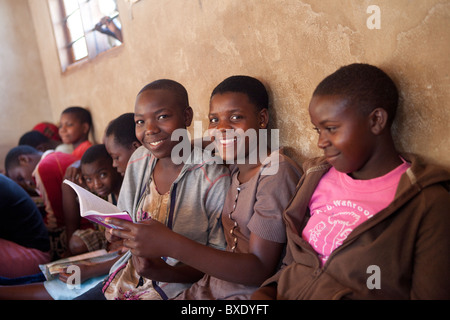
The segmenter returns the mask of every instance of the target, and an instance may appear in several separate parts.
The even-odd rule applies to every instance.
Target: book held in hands
[[[77,195],[79,200],[80,208],[80,215],[85,218],[89,220],[104,226],[108,228],[119,228],[111,224],[106,223],[105,220],[108,217],[121,219],[129,221],[132,221],[131,217],[126,211],[122,211],[118,209],[115,205],[103,199],[92,193],[80,186],[66,179],[63,182],[73,188]]]

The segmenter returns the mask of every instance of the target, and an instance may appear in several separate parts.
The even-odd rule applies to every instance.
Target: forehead
[[[340,96],[330,95],[317,95],[313,96],[309,105],[309,111],[312,122],[316,121],[320,122],[346,119],[350,116],[357,114],[356,110],[351,105],[348,100]]]
[[[105,137],[104,141],[106,149],[107,149],[108,153],[112,153],[117,154],[127,152],[128,149],[124,146],[116,141],[114,134],[112,134],[110,135]]]
[[[152,112],[156,111],[161,108],[177,110],[183,110],[182,105],[177,96],[173,91],[162,89],[156,89],[158,90],[150,89],[152,90],[147,90],[139,94],[136,99],[135,108],[135,114],[140,115],[148,112]]]
[[[79,122],[79,120],[77,116],[73,113],[71,112],[67,112],[69,113],[65,113],[61,114],[60,119],[61,122],[68,122],[66,121],[75,122]]]
[[[98,159],[93,162],[89,163],[83,163],[81,166],[81,171],[83,175],[89,175],[94,174],[102,170],[109,170],[111,167],[110,163],[105,159]]]
[[[252,103],[250,102],[249,98],[246,94],[238,92],[227,92],[223,93],[218,93],[211,97],[210,104],[210,113],[220,112],[222,111],[226,111],[230,109],[238,109],[242,111],[250,111],[254,112],[257,111],[257,107]]]
[[[26,176],[29,170],[25,167],[19,164],[18,164],[14,166],[10,168],[9,168],[7,173],[9,177],[13,180],[17,180],[19,177],[23,177],[22,178]]]
[[[111,134],[108,136],[105,135],[104,139],[104,143],[107,150],[108,152],[109,150],[110,149],[115,149],[121,146],[116,140],[114,134]]]

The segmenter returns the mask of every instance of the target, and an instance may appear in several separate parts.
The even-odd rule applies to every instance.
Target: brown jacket
[[[267,285],[276,281],[278,298],[289,299],[450,299],[450,214],[450,196],[449,192],[450,173],[436,166],[426,165],[414,155],[408,155],[404,158],[412,163],[411,168],[401,177],[395,198],[390,205],[356,228],[340,246],[330,256],[325,265],[321,268],[319,258],[309,243],[301,238],[301,232],[309,217],[308,203],[319,181],[330,167],[322,158],[313,159],[305,163],[304,168],[305,173],[298,185],[294,196],[284,213],[288,239],[287,250],[282,269],[262,285]],[[372,285],[380,284],[379,290]]]

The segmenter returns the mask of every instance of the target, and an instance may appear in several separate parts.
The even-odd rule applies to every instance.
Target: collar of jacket
[[[413,154],[405,154],[401,156],[412,165],[401,178],[394,199],[389,206],[379,212],[370,219],[364,222],[353,230],[340,247],[333,251],[329,259],[347,246],[360,235],[385,219],[397,211],[400,207],[413,198],[425,188],[435,184],[441,184],[448,192],[450,189],[450,172],[438,166],[426,163],[421,157]],[[291,245],[298,245],[311,254],[311,259],[307,264],[318,268],[321,264],[317,254],[310,244],[301,237],[301,233],[309,219],[310,215],[308,205],[314,191],[322,176],[332,167],[326,161],[325,156],[306,160],[303,167],[305,173],[299,182],[293,197],[287,207],[283,215],[289,236],[293,242]],[[300,189],[302,190],[300,197],[298,194]]]

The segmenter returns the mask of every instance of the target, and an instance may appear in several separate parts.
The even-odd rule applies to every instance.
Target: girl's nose
[[[95,188],[99,188],[102,187],[102,183],[100,179],[94,179],[94,186]]]
[[[148,121],[146,122],[145,131],[145,135],[152,135],[160,132],[160,130],[156,123],[153,121]]]
[[[224,133],[227,130],[232,130],[233,128],[229,122],[230,121],[225,121],[223,120],[218,122],[215,128],[219,131]]]
[[[323,149],[329,146],[330,144],[329,140],[325,137],[327,136],[322,133],[320,133],[319,136],[318,143],[318,147],[321,149]]]
[[[220,126],[216,126],[215,128],[211,129],[209,129],[209,134],[210,136],[215,138],[216,139],[225,139],[230,138],[235,136],[235,132],[231,126],[227,125],[222,125]]]

